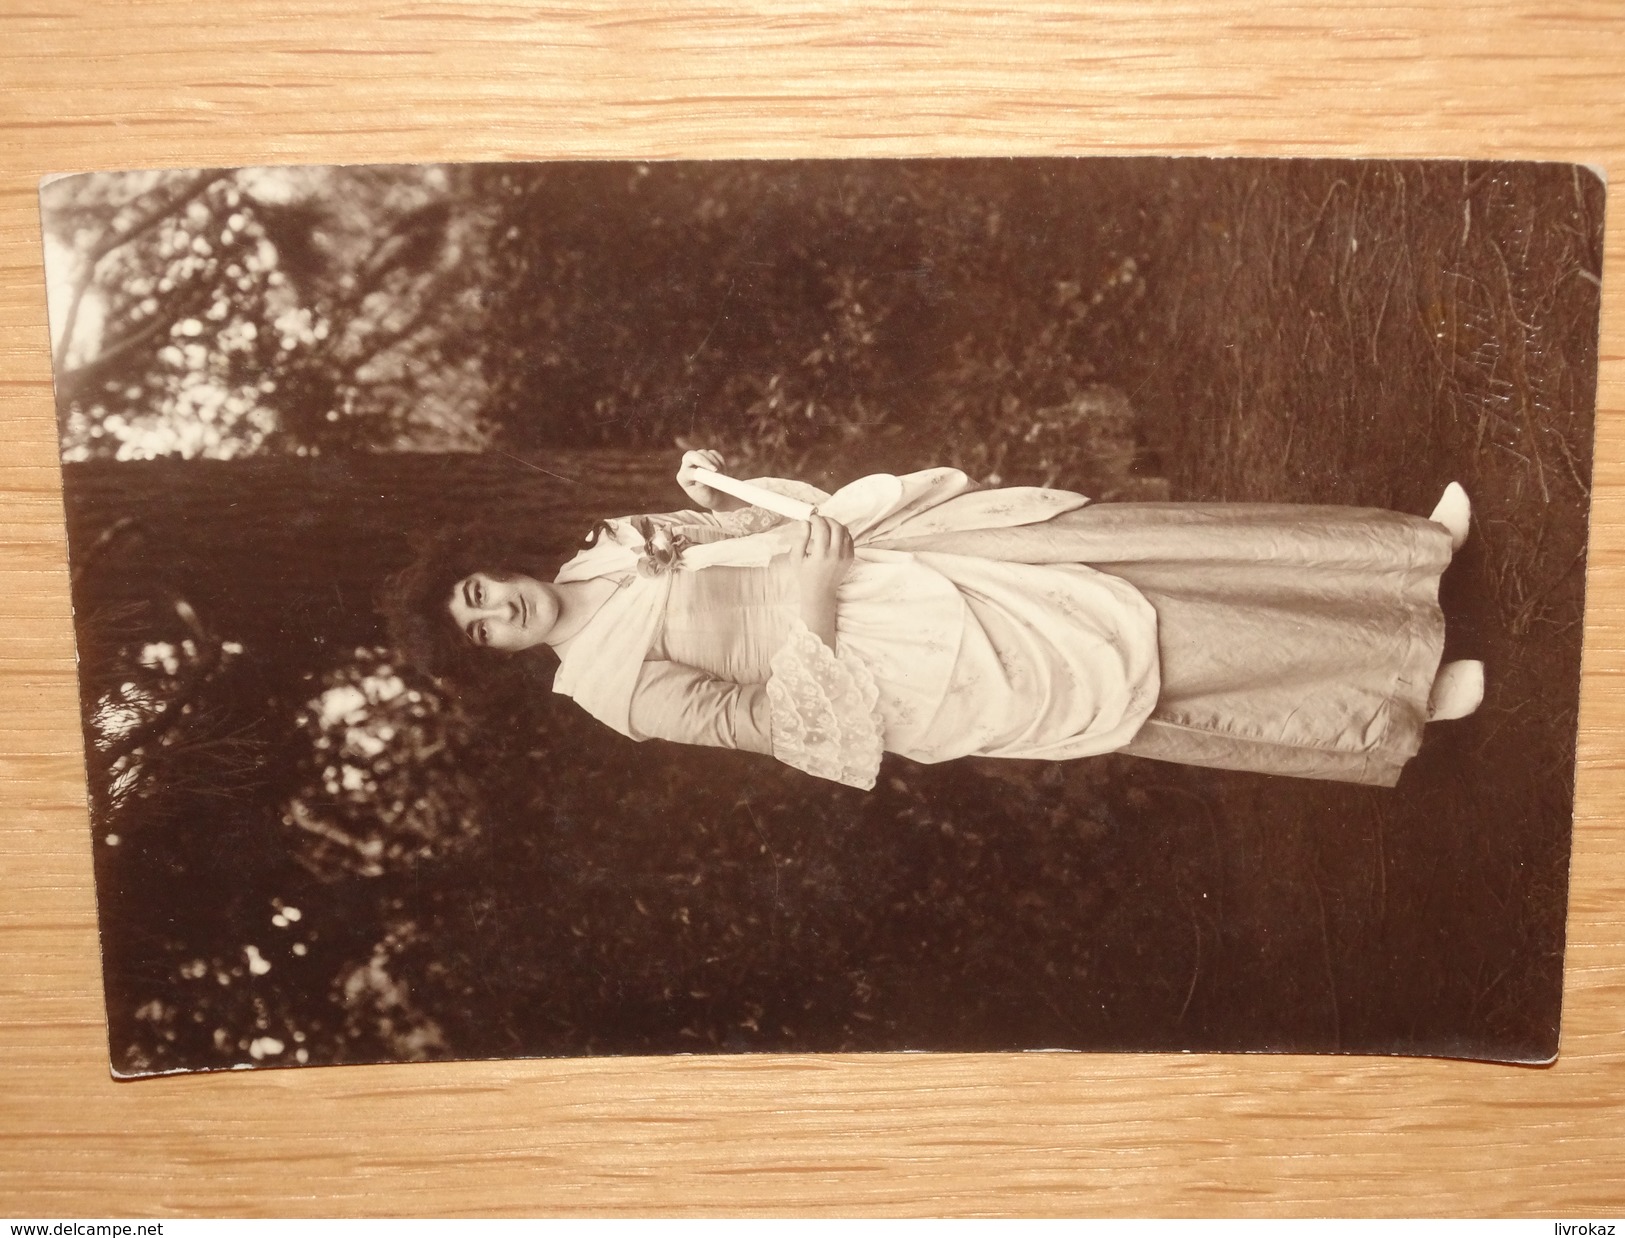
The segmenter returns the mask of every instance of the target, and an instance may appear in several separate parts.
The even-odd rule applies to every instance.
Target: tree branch
[[[91,249],[87,259],[93,266],[117,249],[153,229],[166,219],[205,194],[213,185],[234,175],[230,170],[212,170],[200,173],[189,182],[171,199],[161,206],[152,209],[125,228],[106,238]]]
[[[185,707],[198,695],[207,679],[220,662],[222,647],[208,633],[193,608],[183,599],[176,599],[174,606],[176,613],[190,628],[200,647],[200,658],[177,691],[158,711],[103,750],[94,751],[94,760],[106,771],[119,761],[157,739],[175,725]]]
[[[90,547],[75,557],[70,577],[71,584],[79,584],[88,571],[113,544],[125,535],[141,531],[140,521],[132,516],[124,516],[102,530]]]
[[[131,352],[172,328],[175,323],[202,310],[219,284],[206,272],[197,276],[170,296],[162,310],[155,311],[151,319],[100,351],[94,358],[71,370],[59,371],[56,387],[59,404],[67,404],[78,398],[89,385]],[[227,250],[219,256],[222,260],[230,256],[235,250]]]
[[[420,296],[418,304],[399,328],[387,331],[381,326],[366,339],[360,350],[355,356],[343,359],[342,364],[351,381],[355,381],[357,372],[382,353],[406,341],[419,330],[429,315],[447,299],[451,281],[444,275],[435,277]]]
[[[100,262],[116,250],[148,232],[208,191],[213,185],[232,175],[230,171],[219,170],[199,173],[173,198],[161,207],[150,210],[132,224],[105,237],[92,247],[83,258],[70,306],[65,318],[55,360],[59,370],[65,361],[72,343],[83,301],[94,281],[96,269]]]

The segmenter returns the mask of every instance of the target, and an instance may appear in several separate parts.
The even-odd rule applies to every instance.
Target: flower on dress
[[[686,537],[679,533],[674,534],[669,528],[658,526],[647,515],[632,518],[631,525],[644,539],[643,554],[638,558],[637,567],[639,575],[645,577],[657,577],[680,567],[682,553],[690,543]]]

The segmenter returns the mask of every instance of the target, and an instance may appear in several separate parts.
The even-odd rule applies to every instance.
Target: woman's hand
[[[721,512],[737,510],[747,505],[737,499],[715,490],[704,483],[704,473],[722,471],[725,462],[721,454],[713,450],[692,450],[684,453],[675,479],[692,501],[703,509]]]
[[[801,617],[806,626],[832,650],[836,649],[836,596],[838,588],[852,567],[855,553],[852,537],[848,529],[839,522],[815,513],[804,527],[802,535],[792,551],[792,560],[797,565]]]

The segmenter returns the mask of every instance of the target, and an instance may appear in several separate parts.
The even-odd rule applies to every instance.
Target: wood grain
[[[1581,767],[1562,1060],[1548,1070],[1395,1060],[1017,1055],[583,1061],[313,1070],[116,1085],[107,1078],[35,196],[42,174],[95,168],[452,159],[1167,152],[1582,159],[1625,174],[1625,13],[1615,0],[1273,4],[1249,0],[1065,3],[576,3],[101,0],[0,2],[0,299],[0,702],[0,1210],[16,1216],[463,1213],[1559,1214],[1625,1213],[1625,701],[1625,309],[1620,212],[1609,219]]]

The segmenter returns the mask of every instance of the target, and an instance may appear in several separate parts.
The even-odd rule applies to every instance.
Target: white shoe
[[[1485,690],[1484,663],[1477,660],[1456,660],[1444,664],[1439,670],[1431,689],[1428,704],[1428,722],[1459,719],[1472,714],[1482,703]]]
[[[1467,539],[1471,515],[1471,505],[1467,493],[1458,482],[1450,482],[1445,489],[1429,519],[1445,527],[1450,533],[1453,552],[1461,549]]]

